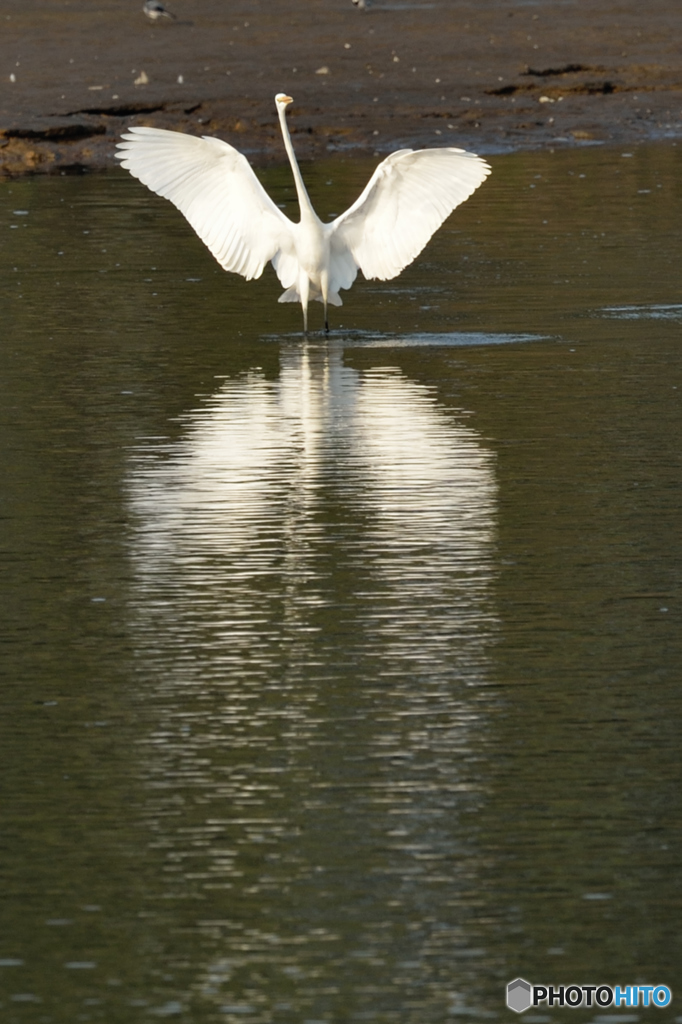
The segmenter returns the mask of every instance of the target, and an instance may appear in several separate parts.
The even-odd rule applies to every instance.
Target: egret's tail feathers
[[[297,286],[292,286],[284,291],[278,299],[278,303],[301,302],[301,297]],[[343,302],[338,292],[329,292],[327,299],[327,303],[334,306],[342,306]],[[309,294],[309,301],[315,300],[321,302],[325,302],[322,293],[311,284]]]
[[[327,304],[335,306],[339,306],[343,305],[343,301],[337,292],[329,292],[327,299]],[[322,302],[324,302],[324,298],[321,293],[314,296],[315,300]]]

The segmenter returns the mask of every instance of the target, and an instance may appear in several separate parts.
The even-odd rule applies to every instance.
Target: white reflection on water
[[[651,319],[658,320],[670,320],[677,321],[682,320],[682,304],[654,304],[652,305],[636,305],[605,307],[601,311],[605,316],[616,319],[633,320]]]
[[[477,432],[440,406],[432,390],[389,366],[361,373],[344,365],[340,349],[299,345],[282,348],[280,378],[272,382],[256,371],[225,382],[206,404],[186,415],[184,435],[177,442],[147,445],[136,451],[129,484],[137,524],[132,548],[138,582],[137,613],[162,641],[211,662],[215,670],[276,671],[285,644],[287,669],[304,662],[316,637],[329,652],[329,642],[344,648],[333,656],[344,662],[352,650],[373,662],[375,673],[478,674],[482,644],[489,642],[492,619],[488,607],[496,491],[492,454],[483,447]]]
[[[196,900],[200,938],[192,990],[202,1006],[251,1006],[249,993],[261,990],[268,1005],[286,1001],[296,1019],[360,1018],[372,985],[372,1005],[407,1023],[441,1020],[454,975],[473,989],[485,957],[474,922],[480,889],[476,812],[486,795],[480,775],[491,696],[485,684],[495,624],[489,593],[494,552],[496,488],[493,457],[475,430],[439,404],[435,392],[390,366],[360,372],[343,364],[340,348],[296,345],[282,348],[278,380],[254,371],[226,381],[205,404],[186,415],[181,439],[136,450],[128,482],[136,523],[131,546],[137,581],[130,614],[144,683],[137,692],[151,731],[139,751],[148,799],[143,815],[162,863],[158,876],[162,900]]]

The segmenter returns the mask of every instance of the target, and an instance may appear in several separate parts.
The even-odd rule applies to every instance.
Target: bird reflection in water
[[[488,787],[483,768],[494,688],[487,685],[496,623],[491,608],[496,491],[493,458],[474,429],[439,404],[434,391],[389,366],[361,372],[343,364],[342,351],[332,345],[282,347],[278,380],[253,371],[227,380],[205,404],[187,415],[180,440],[137,450],[128,480],[135,517],[131,548],[137,582],[130,611],[137,656],[136,697],[150,733],[137,752],[147,797],[143,815],[159,857],[158,896],[167,906],[196,907],[198,940],[188,933],[182,959],[192,964],[193,989],[208,1007],[252,1009],[249,993],[263,990],[266,1003],[291,1006],[296,1019],[361,1019],[370,984],[373,1002],[399,1019],[402,1005],[418,1006],[420,1020],[442,1019],[445,996],[433,976],[452,988],[453,951],[489,971],[471,915],[480,913],[478,814]],[[228,923],[217,935],[214,921]]]
[[[150,629],[166,649],[192,653],[203,673],[240,672],[270,677],[292,672],[362,672],[476,679],[483,666],[493,624],[489,598],[496,498],[493,457],[470,426],[439,405],[433,390],[410,380],[394,367],[360,372],[344,365],[341,349],[330,345],[282,347],[280,379],[271,381],[257,371],[226,380],[204,406],[188,414],[183,438],[172,443],[146,445],[136,451],[129,479],[130,498],[136,517],[132,551],[136,569],[138,627]]]

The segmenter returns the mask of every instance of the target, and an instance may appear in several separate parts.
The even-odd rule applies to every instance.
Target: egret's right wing
[[[116,154],[123,166],[155,193],[170,200],[182,213],[224,269],[238,273],[248,280],[260,276],[266,263],[281,254],[288,255],[293,251],[293,224],[270,199],[244,156],[226,142],[210,137],[200,138],[181,133],[137,125],[123,135]]]

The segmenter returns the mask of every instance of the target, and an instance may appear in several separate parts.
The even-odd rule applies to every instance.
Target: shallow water
[[[1,295],[3,662],[3,924],[0,933],[0,1004],[6,1021],[79,1021],[412,1022],[505,1017],[505,983],[520,974],[535,983],[677,984],[680,974],[680,553],[682,151],[674,147],[611,151],[599,148],[493,158],[494,175],[436,237],[416,264],[393,283],[358,282],[332,317],[332,335],[302,338],[297,307],[278,305],[274,276],[248,284],[219,270],[174,210],[123,175],[23,180],[0,185]],[[305,170],[319,213],[338,213],[359,193],[370,166],[332,162]],[[631,1009],[536,1012],[523,1020],[635,1020]],[[275,168],[263,178],[293,216],[289,173]],[[676,1020],[675,1003],[655,1020]]]

